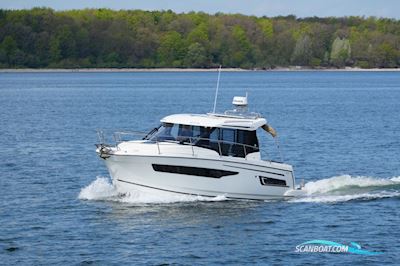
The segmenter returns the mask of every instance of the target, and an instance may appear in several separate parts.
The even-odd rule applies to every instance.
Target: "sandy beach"
[[[33,73],[38,72],[42,73],[73,72],[81,72],[86,73],[95,72],[214,72],[218,70],[218,68],[152,68],[87,68],[65,69],[43,68],[22,68],[20,69],[0,69],[0,73],[26,73],[24,72]],[[294,66],[292,67],[279,67],[272,69],[252,69],[230,68],[222,68],[221,71],[226,72],[234,72],[257,71],[323,71],[332,71],[373,72],[387,72],[400,71],[400,68],[373,68],[369,69],[355,68],[349,68],[351,67],[336,69],[338,68],[309,68]]]
[[[95,72],[214,72],[218,70],[218,68],[200,69],[202,68],[87,68],[65,69],[51,69],[43,68],[39,69],[27,68],[23,68],[19,69],[0,69],[0,72],[6,73],[8,72],[12,73],[25,72],[41,72],[45,73],[58,72],[82,72],[86,73],[91,72],[97,73]],[[250,71],[254,71],[252,70],[243,69],[237,68],[224,68],[220,71],[227,72],[235,72]]]

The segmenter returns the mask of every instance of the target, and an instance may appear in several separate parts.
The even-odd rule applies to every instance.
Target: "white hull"
[[[292,170],[290,165],[258,160],[245,160],[237,158],[225,156],[214,158],[202,158],[187,156],[145,155],[115,155],[115,154],[104,160],[107,166],[114,183],[120,193],[134,193],[138,191],[142,191],[159,195],[168,194],[172,193],[177,194],[196,195],[208,197],[223,196],[227,198],[238,199],[269,200],[274,199],[290,198],[289,194],[293,190],[295,182]],[[194,175],[161,171],[154,169],[154,165],[158,165],[170,167],[178,166],[187,169],[213,169],[210,171],[219,170],[230,175],[218,177],[213,177],[199,176],[198,172]],[[259,178],[264,178],[276,180],[284,180],[285,185],[266,184]]]
[[[213,113],[205,114],[175,114],[163,118],[159,127],[152,130],[140,140],[134,140],[122,141],[129,132],[119,132],[114,135],[117,144],[115,147],[105,144],[103,132],[98,132],[100,140],[97,150],[100,157],[104,159],[117,190],[122,193],[134,193],[139,190],[156,194],[182,194],[209,197],[223,196],[227,198],[238,199],[265,200],[288,198],[301,194],[302,190],[296,190],[292,166],[287,164],[261,160],[260,149],[256,130],[261,128],[276,138],[276,132],[259,113],[247,112],[247,96],[245,97],[234,97],[233,103],[236,109],[220,114]]]

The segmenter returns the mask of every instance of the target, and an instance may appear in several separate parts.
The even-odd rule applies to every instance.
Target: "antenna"
[[[218,76],[216,90],[214,102],[213,113],[215,113],[217,100],[219,87],[220,77],[221,69],[222,65],[220,65],[218,71]]]

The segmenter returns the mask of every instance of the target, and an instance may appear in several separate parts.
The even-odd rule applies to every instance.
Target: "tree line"
[[[233,67],[250,69],[254,68],[265,69],[288,66],[327,67],[396,68],[400,66],[400,20],[370,17],[359,17],[297,18],[293,16],[263,17],[218,13],[212,15],[201,12],[175,13],[170,10],[158,11],[93,9],[58,11],[46,8],[34,8],[29,10],[0,10],[0,68],[128,68],[188,67],[201,68],[215,67],[221,64],[225,67]]]

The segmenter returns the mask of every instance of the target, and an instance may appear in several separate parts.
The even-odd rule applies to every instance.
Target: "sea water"
[[[272,139],[265,135],[260,139],[265,159],[283,159],[294,166],[297,181],[304,179],[307,196],[285,201],[235,201],[226,199],[223,195],[213,198],[190,196],[161,197],[138,193],[119,195],[112,184],[103,162],[95,155],[96,129],[100,128],[110,133],[114,130],[129,130],[148,131],[157,126],[161,117],[174,113],[203,113],[212,111],[217,73],[195,73],[138,72],[134,73],[0,73],[0,143],[2,158],[0,162],[0,263],[33,265],[44,264],[60,265],[71,264],[117,265],[124,264],[176,265],[245,264],[293,265],[316,264],[397,264],[400,251],[399,238],[400,210],[400,72],[222,72],[217,108],[221,112],[230,108],[233,96],[249,95],[250,110],[263,113],[278,133],[279,150]],[[371,256],[351,254],[317,253],[297,253],[296,246],[306,241],[320,239],[346,244],[356,242],[364,249],[383,253]]]

